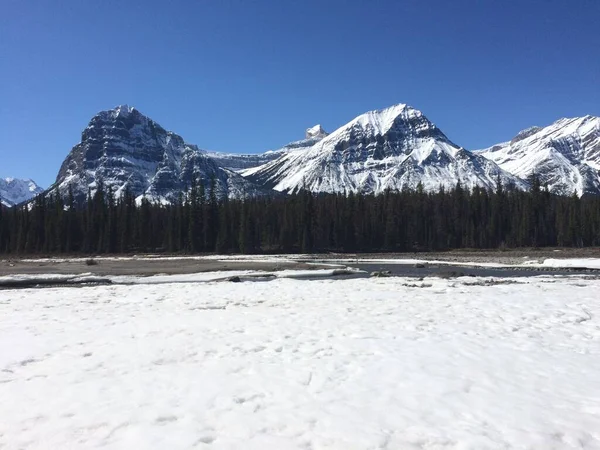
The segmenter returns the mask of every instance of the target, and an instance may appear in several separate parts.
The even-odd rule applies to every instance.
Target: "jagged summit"
[[[351,121],[348,125],[357,125],[366,128],[371,127],[379,134],[383,134],[389,130],[397,119],[401,117],[404,121],[414,117],[418,117],[423,116],[421,112],[405,104],[397,104],[383,109],[369,111],[360,115]]]
[[[88,125],[88,127],[93,125],[94,119],[98,118],[105,120],[118,119],[116,118],[124,119],[131,115],[141,116],[139,117],[146,117],[138,111],[135,107],[130,106],[126,104],[122,104],[110,109],[100,111],[93,116]]]
[[[582,117],[563,118],[546,127],[532,127],[520,132],[509,142],[501,143],[480,151],[481,155],[495,162],[504,169],[523,179],[527,178],[535,173],[543,184],[547,184],[551,192],[566,195],[600,194],[600,117],[587,115]]]
[[[259,195],[265,191],[235,173],[221,167],[196,146],[185,142],[182,137],[164,128],[129,105],[121,105],[112,109],[100,112],[93,117],[82,133],[81,142],[74,147],[62,164],[55,183],[50,189],[66,194],[70,187],[78,199],[86,198],[89,190],[94,191],[100,181],[119,196],[127,189],[137,197],[144,196],[162,202],[172,201],[188,189],[193,179],[200,180],[208,187],[211,179],[215,179],[218,196],[241,197],[247,195]]]
[[[305,133],[305,139],[322,138],[327,136],[328,134],[319,123],[316,125],[307,129]]]
[[[113,110],[117,116],[125,116],[132,113],[135,109],[134,107],[130,107],[129,105],[125,104],[115,107]]]

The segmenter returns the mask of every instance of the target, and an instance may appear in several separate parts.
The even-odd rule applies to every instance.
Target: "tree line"
[[[76,204],[72,192],[64,197],[56,195],[40,195],[27,205],[0,210],[0,254],[113,254],[139,252],[197,253],[388,252],[435,251],[464,248],[483,249],[556,246],[565,247],[600,246],[600,197],[557,196],[552,194],[534,178],[530,182],[532,190],[525,192],[498,184],[493,191],[481,188],[467,189],[458,184],[452,189],[440,189],[436,192],[425,192],[422,187],[378,195],[338,194],[313,194],[305,190],[293,195],[232,200],[216,198],[214,180],[206,192],[202,183],[193,184],[188,191],[169,205],[153,203],[144,197],[138,202],[128,190],[117,199],[112,190],[99,185],[83,204]]]

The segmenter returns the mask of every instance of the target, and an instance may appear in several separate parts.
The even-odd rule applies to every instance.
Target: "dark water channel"
[[[447,264],[402,264],[367,262],[343,263],[344,266],[360,269],[364,272],[350,273],[342,269],[329,277],[317,276],[311,276],[309,272],[296,278],[307,280],[318,280],[326,278],[341,279],[366,278],[372,276],[402,277],[423,278],[427,277],[454,278],[464,276],[506,278],[545,276],[567,276],[580,275],[600,279],[600,269],[572,268],[561,268],[507,267],[494,268],[477,266],[467,266]],[[0,282],[0,290],[8,289],[58,287],[78,287],[111,284],[131,284],[126,282],[114,282],[108,278],[94,277],[75,277],[71,279],[14,279]],[[212,281],[234,282],[267,281],[278,279],[273,275],[267,275],[255,274],[230,277]],[[173,281],[168,283],[190,283],[190,281]],[[197,281],[192,283],[204,284],[210,281]]]
[[[545,276],[595,275],[600,277],[600,270],[580,268],[534,268],[518,267],[496,268],[454,265],[448,264],[425,264],[424,267],[418,267],[414,264],[365,263],[358,262],[345,264],[348,266],[360,269],[369,273],[378,272],[390,272],[389,276],[408,277],[413,277],[418,278],[432,276],[447,278],[462,276],[487,277],[504,277],[508,278],[519,277]]]

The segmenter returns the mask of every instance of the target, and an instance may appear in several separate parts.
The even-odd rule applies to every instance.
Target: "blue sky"
[[[52,183],[65,156],[80,139],[81,131],[95,113],[126,102],[201,148],[233,152],[261,152],[303,137],[304,129],[320,122],[329,132],[363,112],[405,102],[421,110],[456,143],[472,150],[512,138],[519,130],[534,125],[546,125],[563,116],[600,115],[600,30],[597,24],[600,11],[599,0],[395,0],[321,0],[291,1],[258,0],[138,1],[82,1],[0,0],[0,176],[30,177],[45,186]]]

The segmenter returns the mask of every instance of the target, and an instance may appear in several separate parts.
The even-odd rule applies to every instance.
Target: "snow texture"
[[[241,154],[218,152],[206,152],[206,155],[214,161],[218,165],[234,171],[239,171],[256,167],[267,163],[279,157],[281,153],[273,151],[257,154]]]
[[[217,152],[207,152],[206,155],[213,159],[219,165],[226,168],[240,172],[248,173],[252,173],[253,170],[278,158],[292,150],[306,149],[315,144],[327,136],[328,134],[319,124],[306,130],[305,139],[291,142],[279,149],[274,150],[270,150],[260,154],[236,154]]]
[[[10,207],[27,201],[31,199],[42,192],[44,190],[32,180],[28,179],[18,179],[9,177],[7,178],[0,178],[0,203],[5,206]]]
[[[306,281],[283,279],[259,283],[192,283],[0,291],[0,448],[214,449],[497,449],[504,448],[569,449],[600,449],[600,300],[600,281],[578,277],[537,277],[508,284],[484,285],[489,279],[426,280],[421,282],[399,278]]]
[[[48,273],[46,274],[38,274],[34,275],[30,274],[24,274],[6,275],[0,276],[0,283],[3,282],[17,280],[22,281],[26,281],[39,279],[44,280],[69,280],[75,278],[83,278],[94,275],[92,273],[74,274],[58,274]]]
[[[568,259],[545,259],[540,266],[544,267],[567,268],[581,268],[596,269],[600,269],[600,258],[570,258]]]
[[[584,116],[584,117],[560,119],[551,125],[543,128],[533,127],[521,132],[509,142],[501,143],[478,152],[509,172],[523,179],[535,174],[540,178],[542,184],[547,184],[551,192],[564,195],[600,194],[600,117]]]

